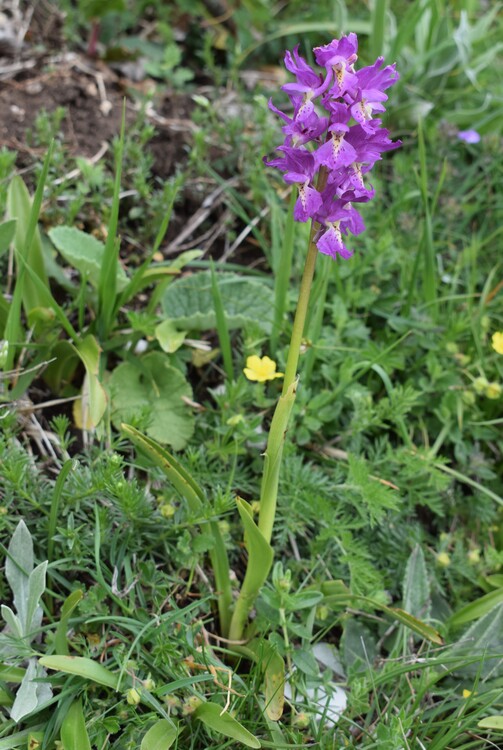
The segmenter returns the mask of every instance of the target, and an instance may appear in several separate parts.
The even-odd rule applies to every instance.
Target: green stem
[[[245,526],[245,534],[249,553],[246,574],[232,616],[229,631],[229,638],[233,641],[241,640],[249,612],[269,573],[274,557],[273,549],[270,544],[276,511],[281,461],[290,417],[295,400],[297,385],[297,369],[318,250],[313,241],[319,226],[313,222],[311,228],[308,251],[301,283],[287,360],[282,393],[277,403],[271,423],[265,455],[263,476],[261,486],[258,527],[238,503],[242,520]],[[326,183],[327,172],[324,166],[319,172],[317,189],[322,191]]]
[[[268,543],[271,539],[276,510],[280,468],[288,424],[296,393],[298,364],[318,251],[314,241],[315,235],[319,227],[317,223],[312,222],[307,255],[301,283],[286,365],[282,393],[275,410],[271,424],[265,456],[265,462],[261,488],[260,503],[259,528]],[[328,175],[326,168],[322,167],[319,174],[317,188],[320,192],[324,189]]]
[[[271,337],[271,350],[273,357],[277,346],[277,342],[281,331],[284,313],[286,306],[288,287],[290,283],[294,241],[294,235],[295,221],[293,215],[297,191],[292,188],[289,209],[284,229],[284,237],[280,257],[275,258],[275,304],[273,330]]]
[[[285,396],[296,377],[299,357],[309,301],[310,294],[318,251],[314,241],[315,232],[317,231],[318,225],[313,222],[310,233],[309,246],[302,278],[301,283],[297,307],[295,315],[285,372],[283,385],[282,396]]]

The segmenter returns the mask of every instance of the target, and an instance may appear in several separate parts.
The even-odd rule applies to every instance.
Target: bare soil
[[[91,158],[99,152],[103,142],[110,142],[120,131],[123,104],[126,100],[126,125],[137,120],[140,106],[130,96],[130,82],[121,78],[105,65],[87,60],[84,56],[71,53],[58,60],[54,57],[42,61],[43,71],[36,65],[24,68],[16,75],[0,82],[0,146],[18,151],[19,156],[17,166],[23,168],[33,161],[33,157],[42,157],[45,149],[33,147],[31,135],[37,115],[43,110],[52,113],[59,107],[64,107],[66,112],[61,127],[62,140],[71,155]],[[191,135],[187,117],[192,103],[182,96],[166,93],[157,103],[159,110],[151,108],[151,118],[157,130],[149,146],[154,156],[153,174],[163,178],[170,176],[183,159],[186,152],[184,146]]]

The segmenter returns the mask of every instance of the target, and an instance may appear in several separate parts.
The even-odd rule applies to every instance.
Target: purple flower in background
[[[459,131],[456,136],[461,140],[469,144],[475,144],[481,141],[481,136],[476,130],[471,129],[464,131]]]
[[[350,258],[354,253],[346,247],[344,236],[350,233],[356,235],[365,230],[363,220],[352,204],[370,201],[374,195],[372,187],[364,178],[384,152],[397,148],[401,142],[391,142],[388,132],[374,115],[385,111],[384,103],[388,97],[384,92],[399,79],[394,65],[383,66],[384,59],[380,56],[374,64],[356,71],[354,66],[357,60],[358,38],[352,33],[313,50],[319,71],[314,70],[299,53],[299,46],[285,53],[285,66],[296,77],[296,82],[283,85],[293,109],[291,114],[284,113],[269,102],[269,108],[283,120],[284,144],[277,149],[282,155],[265,163],[282,171],[286,182],[298,185],[299,194],[294,211],[294,219],[304,222],[311,219],[320,225],[314,238],[319,251],[332,257]],[[321,171],[323,188],[318,190],[317,178]]]

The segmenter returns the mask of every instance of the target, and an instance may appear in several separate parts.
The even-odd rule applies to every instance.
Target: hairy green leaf
[[[74,227],[64,226],[58,226],[49,230],[48,234],[53,244],[66,261],[96,288],[98,287],[105,249],[105,245],[93,236]],[[116,273],[116,284],[119,291],[123,290],[128,285],[128,278],[122,267],[118,263]]]
[[[260,280],[247,278],[233,273],[219,273],[218,278],[218,288],[226,324],[229,329],[242,328],[252,324],[266,333],[271,333],[273,317],[273,291]],[[207,272],[200,272],[174,281],[166,290],[162,301],[163,313],[179,327],[188,330],[208,330],[216,327],[217,322],[211,273]]]
[[[192,398],[192,389],[180,371],[170,366],[168,358],[159,352],[153,352],[136,361],[126,362],[118,366],[111,375],[109,382],[112,407],[112,420],[119,426],[121,422],[137,421],[139,416],[143,415],[147,421],[146,434],[158,441],[170,445],[176,450],[182,450],[192,435],[194,428],[194,419],[191,409],[183,400]]]

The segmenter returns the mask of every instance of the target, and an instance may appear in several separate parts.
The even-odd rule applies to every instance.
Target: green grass
[[[502,167],[496,156],[501,138],[500,17],[471,1],[422,0],[388,3],[319,3],[315,15],[302,2],[242,4],[233,12],[234,31],[218,20],[180,45],[175,70],[203,71],[215,83],[225,80],[239,106],[226,110],[222,91],[184,80],[184,91],[196,94],[194,143],[183,173],[160,185],[144,146],[153,132],[139,121],[115,145],[116,165],[104,161],[67,184],[64,204],[57,178],[75,166],[56,137],[50,162],[33,164],[38,177],[33,209],[19,198],[19,180],[11,183],[8,216],[22,216],[28,239],[16,242],[17,271],[10,280],[9,248],[0,247],[4,283],[0,319],[3,352],[0,415],[0,597],[5,628],[0,637],[0,749],[30,746],[50,750],[253,747],[469,750],[500,746],[503,672],[503,503],[501,413],[503,358],[491,346],[492,333],[503,330],[500,247],[503,214]],[[265,442],[282,382],[252,383],[242,373],[247,356],[268,354],[283,372],[309,230],[288,220],[285,184],[261,163],[282,137],[265,103],[278,91],[242,86],[240,74],[263,63],[278,65],[284,48],[300,43],[302,53],[331,39],[332,32],[359,30],[361,58],[368,63],[380,51],[398,66],[402,81],[390,94],[386,124],[404,145],[379,163],[372,176],[377,198],[364,209],[366,232],[353,240],[354,259],[335,263],[319,256],[300,366],[300,384],[285,444],[273,538],[275,564],[256,602],[244,644],[220,638],[247,564],[242,522],[258,576],[264,555],[255,535]],[[218,201],[194,234],[202,237],[221,222],[225,232],[206,256],[200,251],[160,260],[171,223],[197,191]],[[69,246],[50,245],[49,234],[57,225],[93,227],[98,219],[110,228],[102,252],[77,234],[65,235]],[[334,727],[324,706],[309,697],[315,687],[333,693],[335,683],[347,692],[347,706]],[[16,155],[0,153],[0,206],[5,212]],[[121,281],[116,238],[137,232],[138,245]],[[120,22],[121,34],[135,36],[144,5],[132,2]],[[340,662],[335,672],[320,667],[312,648],[328,642]],[[33,142],[49,144],[60,114],[39,118]],[[69,39],[85,31],[87,22],[72,5],[64,30]],[[121,210],[120,191],[134,183],[138,199],[134,215]],[[175,29],[179,11],[154,5],[152,13]],[[478,128],[482,141],[470,146],[457,138],[457,130]],[[281,715],[284,673],[292,690]],[[94,429],[84,430],[86,410],[94,415]],[[107,43],[111,19],[103,19],[103,41]],[[154,439],[168,446],[160,457]],[[151,59],[164,74],[168,63]],[[208,21],[206,4],[196,11]]]

